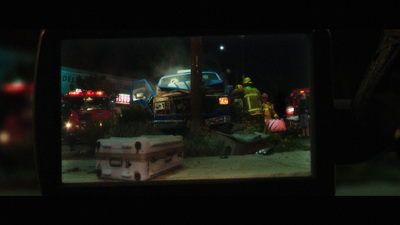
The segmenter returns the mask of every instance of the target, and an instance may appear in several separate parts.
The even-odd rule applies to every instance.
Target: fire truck
[[[114,111],[109,97],[101,91],[84,91],[77,89],[66,94],[62,100],[62,116],[65,123],[64,127],[68,134],[69,133],[78,130],[84,129],[89,123],[94,122],[99,122],[101,126],[102,121],[107,120],[114,120]]]
[[[287,125],[288,129],[295,128],[299,126],[299,108],[298,110],[299,96],[300,94],[305,95],[307,100],[309,100],[310,94],[309,88],[299,88],[295,89],[292,89],[292,91],[290,95],[286,98],[286,120],[288,124]]]

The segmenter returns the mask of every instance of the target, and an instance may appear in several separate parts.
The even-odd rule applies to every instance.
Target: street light
[[[222,52],[224,50],[224,46],[222,45],[219,46],[219,47]]]

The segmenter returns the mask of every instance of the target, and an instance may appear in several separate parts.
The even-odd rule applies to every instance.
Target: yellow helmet
[[[252,82],[250,78],[249,77],[245,77],[243,80],[243,84],[252,84]]]

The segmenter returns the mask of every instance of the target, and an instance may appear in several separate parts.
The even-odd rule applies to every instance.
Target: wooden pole
[[[193,133],[197,131],[201,127],[202,115],[203,95],[202,91],[203,87],[202,76],[201,57],[201,53],[202,37],[192,37],[191,40],[191,112],[190,131]]]

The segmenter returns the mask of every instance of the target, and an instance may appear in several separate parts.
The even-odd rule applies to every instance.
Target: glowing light
[[[222,52],[224,50],[224,46],[222,45],[220,45],[219,48]]]
[[[226,97],[220,97],[219,100],[219,104],[222,105],[228,105],[229,103],[229,99]]]
[[[1,131],[0,134],[0,143],[3,144],[7,144],[9,143],[11,139],[9,133],[6,131]]]
[[[191,69],[185,69],[181,70],[178,70],[177,73],[184,73],[191,72]]]
[[[292,106],[290,106],[286,108],[286,113],[289,114],[293,114],[294,112],[294,107]]]
[[[121,104],[129,104],[130,102],[130,95],[128,94],[119,94],[117,98],[116,99],[116,103]]]

